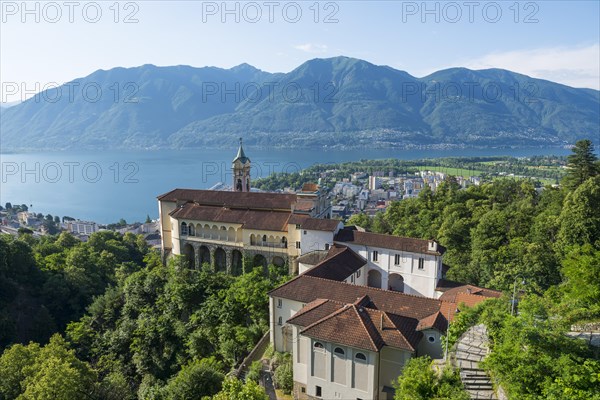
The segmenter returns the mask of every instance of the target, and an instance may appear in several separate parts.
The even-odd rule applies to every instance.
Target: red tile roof
[[[345,306],[345,303],[327,299],[317,299],[307,304],[292,317],[286,322],[302,327],[306,327],[337,311]]]
[[[305,220],[308,218],[311,218],[307,215],[303,214],[299,214],[293,213],[295,214],[292,214],[288,222],[290,224],[300,224]]]
[[[464,283],[457,282],[445,279],[440,279],[437,284],[435,290],[439,292],[445,292],[453,288],[458,288],[456,287],[464,286]],[[446,267],[445,263],[442,268]]]
[[[345,246],[339,245],[334,245],[329,251],[325,259],[304,273],[305,275],[338,281],[343,281],[367,264],[366,260],[351,249]]]
[[[437,244],[437,251],[432,251],[428,249],[429,244],[429,240],[402,237],[384,234],[378,234],[370,232],[362,232],[358,230],[346,229],[340,230],[333,240],[344,243],[349,243],[369,246],[396,250],[416,253],[440,255],[444,253],[446,249],[442,245]]]
[[[300,332],[307,336],[322,340],[368,350],[377,351],[384,345],[414,351],[422,337],[422,330],[433,329],[443,332],[447,329],[448,320],[453,321],[459,303],[472,306],[489,298],[481,294],[455,293],[450,302],[363,286],[350,284],[303,274],[268,293],[272,297],[280,297],[308,304],[287,322],[306,328]],[[481,292],[495,297],[499,292],[478,288]]]
[[[498,298],[502,296],[502,292],[497,290],[489,289],[467,284],[462,284],[462,285],[445,290],[444,293],[440,296],[440,300],[457,303],[457,298],[460,294],[473,295],[481,296],[487,298]],[[468,300],[469,302],[473,302],[475,300]],[[468,298],[463,296],[464,300]]]
[[[297,211],[309,212],[311,211],[315,208],[315,204],[313,201],[309,200],[299,200],[295,203],[294,208],[294,210]]]
[[[420,331],[428,329],[434,328],[442,332],[445,331],[448,325],[448,321],[447,318],[448,314],[444,315],[441,311],[439,311],[427,317],[420,320],[418,325],[416,329]],[[448,304],[442,304],[440,310],[445,309],[452,306]],[[451,312],[452,316],[455,314]]]
[[[304,254],[296,259],[296,262],[314,266],[318,264],[328,257],[329,251],[325,250],[315,250]]]
[[[319,190],[319,185],[314,183],[305,183],[302,188],[301,191],[304,192],[315,192]]]
[[[324,279],[303,274],[291,280],[279,287],[269,292],[269,296],[284,298],[304,303],[309,303],[320,298],[324,298],[348,304],[353,303],[358,299],[366,295],[372,301],[368,307],[402,316],[418,319],[424,318],[438,311],[442,301],[434,299],[381,289]]]
[[[176,189],[157,197],[159,201],[181,202],[195,202],[202,205],[222,206],[231,208],[272,209],[291,210],[297,199],[296,194],[280,193],[252,192],[217,191],[212,190]]]
[[[307,305],[287,322],[302,327],[301,334],[317,339],[372,351],[378,351],[384,346],[389,346],[414,352],[423,334],[416,331],[417,320],[399,316],[364,306],[362,302],[369,302],[368,297],[351,304],[344,304],[336,301],[319,299]]]
[[[193,203],[187,203],[182,206],[172,211],[170,214],[173,218],[197,221],[216,222],[237,224],[241,224],[246,229],[252,229],[287,232],[288,221],[291,215],[291,212],[259,210],[237,209],[200,205]]]
[[[324,231],[329,232],[333,232],[337,229],[341,222],[341,221],[330,219],[306,218],[301,224],[301,228],[307,230]]]

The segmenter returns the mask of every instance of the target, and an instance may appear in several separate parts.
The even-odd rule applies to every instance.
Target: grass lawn
[[[427,170],[436,172],[440,172],[451,175],[456,176],[470,177],[471,176],[480,176],[482,173],[482,171],[468,168],[454,168],[438,166],[417,166],[416,168],[419,170]]]
[[[285,395],[282,390],[276,389],[276,395],[278,400],[293,400],[293,397],[290,395]]]

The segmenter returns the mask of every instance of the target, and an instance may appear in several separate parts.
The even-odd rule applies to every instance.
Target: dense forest
[[[271,267],[266,274],[262,267],[254,268],[245,262],[246,273],[238,277],[210,271],[208,265],[199,270],[190,270],[183,258],[175,258],[165,267],[161,262],[159,253],[148,249],[141,236],[104,231],[93,234],[85,244],[66,233],[34,239],[29,233],[13,238],[7,235],[0,236],[0,344],[5,350],[0,360],[0,399],[134,399],[188,399],[217,394],[221,389],[237,392],[264,393],[258,385],[238,388],[236,382],[224,381],[225,374],[237,365],[268,329],[268,291],[286,279],[285,272]]]
[[[268,291],[288,279],[284,270],[255,268],[245,259],[244,274],[236,277],[211,271],[207,264],[197,271],[188,268],[183,258],[173,258],[164,266],[158,253],[148,248],[142,237],[102,230],[83,243],[67,233],[36,238],[24,231],[17,237],[0,234],[0,372],[0,400],[21,399],[200,399],[206,396],[221,399],[265,399],[265,392],[252,378],[244,382],[227,376],[268,329]],[[475,308],[461,310],[449,333],[450,344],[470,325],[480,322],[487,324],[493,350],[485,366],[513,399],[600,399],[600,355],[585,343],[565,336],[572,324],[600,321],[600,167],[589,141],[579,142],[568,159],[569,167],[560,188],[536,188],[530,180],[503,178],[462,190],[451,176],[434,192],[425,188],[417,198],[398,201],[373,218],[358,214],[347,221],[376,231],[423,238],[435,238],[448,249],[443,261],[450,266],[447,278],[515,293],[520,299],[516,312],[511,313],[508,298],[486,302]],[[465,398],[456,376],[451,370],[439,376],[430,375],[430,360],[416,359],[408,363],[405,374],[398,379],[396,399]]]

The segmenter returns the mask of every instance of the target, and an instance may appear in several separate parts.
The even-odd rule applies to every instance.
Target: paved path
[[[483,369],[479,368],[479,364],[488,353],[489,350],[487,345],[488,341],[486,326],[481,324],[472,327],[462,335],[458,342],[456,347],[455,360],[456,367],[460,369],[460,377],[465,387],[472,399],[482,399],[497,400],[490,378]]]
[[[277,396],[274,388],[273,383],[272,375],[267,364],[264,359],[262,362],[262,368],[260,374],[260,385],[264,387],[266,392],[269,397],[269,400],[277,400]]]

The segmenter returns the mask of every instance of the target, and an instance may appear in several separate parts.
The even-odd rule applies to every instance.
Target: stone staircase
[[[460,377],[465,387],[472,399],[477,400],[481,399],[498,400],[493,388],[490,378],[483,369],[479,368],[479,364],[485,357],[489,351],[487,346],[488,340],[486,327],[483,325],[477,325],[472,327],[462,335],[457,344],[454,359],[455,366],[460,369]]]

